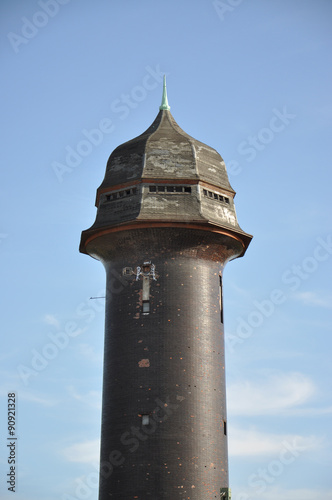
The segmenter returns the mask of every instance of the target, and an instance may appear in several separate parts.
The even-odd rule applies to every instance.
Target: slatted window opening
[[[227,197],[218,193],[205,189],[203,189],[203,195],[208,198],[213,199],[217,201],[222,202],[228,204],[230,204],[230,199]]]
[[[135,187],[131,188],[128,188],[124,190],[119,191],[107,194],[106,195],[106,201],[111,201],[122,198],[132,196],[137,194],[137,188]]]
[[[149,193],[191,193],[191,186],[171,185],[157,185],[159,186],[154,185],[150,185],[149,188]]]

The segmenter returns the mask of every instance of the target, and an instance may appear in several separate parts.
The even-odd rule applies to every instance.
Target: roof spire
[[[161,106],[158,108],[161,110],[170,110],[170,106],[168,104],[167,94],[166,83],[166,75],[164,75],[163,80],[163,92]]]

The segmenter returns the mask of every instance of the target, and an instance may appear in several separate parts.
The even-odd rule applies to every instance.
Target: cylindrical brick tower
[[[107,272],[105,340],[99,500],[162,500],[206,500],[229,499],[223,315],[222,294],[222,271],[228,261],[244,254],[252,238],[238,226],[233,200],[235,193],[229,183],[224,162],[216,151],[186,134],[176,123],[169,111],[165,81],[160,112],[151,126],[141,135],[115,149],[108,161],[104,180],[97,191],[97,218],[92,227],[82,233],[80,251],[102,261]]]

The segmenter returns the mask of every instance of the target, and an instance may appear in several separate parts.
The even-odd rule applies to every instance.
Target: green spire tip
[[[166,75],[164,75],[163,82],[163,92],[161,106],[158,108],[161,110],[170,110],[170,106],[168,104],[167,94],[166,83]]]

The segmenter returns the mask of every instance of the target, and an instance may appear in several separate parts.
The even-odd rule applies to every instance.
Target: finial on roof
[[[168,104],[167,94],[166,83],[166,75],[164,75],[163,82],[163,92],[161,106],[158,108],[161,110],[170,110],[170,106]]]

